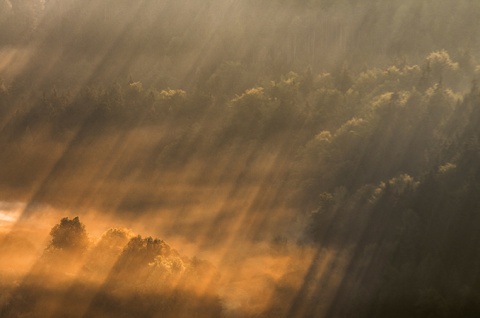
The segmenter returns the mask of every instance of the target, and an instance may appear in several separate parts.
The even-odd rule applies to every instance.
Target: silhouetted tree
[[[78,217],[71,219],[65,216],[60,222],[60,223],[54,226],[51,231],[50,234],[52,238],[49,247],[51,249],[58,249],[66,251],[79,252],[83,252],[88,248],[89,242],[88,236],[84,225],[80,221]]]

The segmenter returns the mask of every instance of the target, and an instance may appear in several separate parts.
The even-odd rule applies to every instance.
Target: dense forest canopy
[[[207,1],[41,0],[0,0],[0,317],[42,316],[215,317],[477,317],[480,313],[480,199],[480,27],[480,2],[471,0],[412,1],[344,0]]]

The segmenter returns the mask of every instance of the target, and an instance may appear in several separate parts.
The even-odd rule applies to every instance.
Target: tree
[[[347,66],[343,64],[343,67],[332,74],[333,75],[334,83],[335,87],[340,91],[345,94],[352,86],[354,84],[353,79]]]
[[[433,78],[437,81],[441,81],[447,72],[454,72],[458,70],[459,66],[458,62],[453,62],[445,49],[440,51],[436,51],[432,52],[427,56],[426,60],[431,70]]]
[[[88,236],[84,225],[80,222],[78,216],[70,220],[67,216],[66,218],[61,219],[60,223],[53,227],[50,233],[52,239],[49,245],[49,248],[54,249],[58,249],[66,251],[77,252],[83,252],[88,248],[89,242]]]

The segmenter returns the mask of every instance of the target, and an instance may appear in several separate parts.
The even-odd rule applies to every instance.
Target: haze
[[[203,0],[0,0],[0,317],[476,317],[480,315],[480,202],[478,195],[480,188],[480,2],[471,0],[360,0]]]

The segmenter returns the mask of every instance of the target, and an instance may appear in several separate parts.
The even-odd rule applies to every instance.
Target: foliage
[[[59,224],[55,225],[52,229],[50,233],[52,239],[50,243],[49,248],[54,249],[58,249],[66,251],[83,252],[87,249],[89,245],[89,241],[87,233],[84,225],[80,222],[78,217],[74,217],[71,221],[67,216],[61,220]]]
[[[221,208],[174,229],[195,242],[201,235],[205,245],[228,242],[232,223],[255,242],[267,238],[276,257],[286,256],[296,241],[320,252],[330,249],[348,254],[343,277],[307,282],[309,277],[320,276],[313,262],[301,288],[279,286],[266,313],[275,316],[315,316],[324,286],[336,280],[335,299],[325,311],[328,317],[474,317],[480,313],[479,236],[480,146],[479,33],[480,3],[469,0],[421,1],[326,1],[160,1],[0,0],[0,186],[3,200],[31,200],[66,208],[80,204],[134,218],[147,216],[154,211],[172,211],[172,224],[180,224],[178,215],[200,214],[207,203]],[[205,316],[220,316],[222,305],[215,293],[216,269],[206,261],[183,256],[160,239],[133,235],[129,230],[110,229],[95,243],[91,242],[83,225],[77,217],[62,219],[50,232],[51,240],[38,267],[60,279],[68,276],[63,267],[84,275],[67,293],[65,286],[44,287],[55,297],[84,295],[85,315],[170,316],[192,316],[205,309]],[[20,316],[33,312],[35,305],[22,309],[29,298],[48,299],[48,295],[38,295],[32,286],[46,283],[37,278],[23,284],[4,313]],[[197,286],[212,286],[214,293],[203,298],[196,293]],[[287,235],[269,233],[269,227],[286,229]],[[98,279],[104,283],[93,292],[88,284]],[[73,262],[83,259],[85,266],[74,269]],[[326,276],[336,270],[325,267]]]
[[[89,316],[115,316],[120,315],[137,316],[186,317],[194,315],[200,317],[220,317],[223,308],[213,289],[205,293],[197,293],[203,277],[210,277],[213,266],[208,262],[195,258],[191,260],[180,255],[161,240],[150,237],[143,239],[139,236],[133,236],[131,231],[123,229],[111,229],[105,232],[86,257],[85,265],[81,268],[74,262],[65,262],[63,258],[72,257],[72,253],[81,254],[86,251],[80,249],[78,240],[87,239],[87,233],[83,224],[76,217],[72,219],[64,218],[52,230],[53,239],[40,262],[14,291],[11,295],[5,295],[6,302],[0,303],[1,316],[12,317],[22,315],[36,315],[35,310],[41,308],[44,315],[77,317],[80,311]],[[65,300],[53,308],[49,307],[50,303],[61,299]],[[70,254],[62,253],[60,258],[50,257],[59,250]],[[71,271],[78,271],[77,277],[71,277]]]

